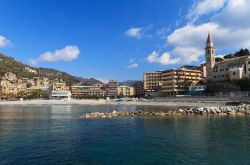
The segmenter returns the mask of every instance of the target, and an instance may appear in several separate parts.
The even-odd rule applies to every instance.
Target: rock
[[[222,111],[220,108],[215,110],[217,114],[220,114]]]
[[[229,115],[236,115],[236,111],[231,111],[226,113]]]
[[[210,112],[210,114],[216,114],[216,110],[213,110],[213,108]]]
[[[119,116],[115,113],[116,114],[112,114],[113,117],[116,117]]]
[[[237,112],[236,115],[239,116],[244,116],[245,114],[241,112]]]
[[[138,113],[143,113],[143,111],[142,110],[138,110]]]
[[[178,111],[179,113],[183,113],[186,112],[182,109],[179,109]]]
[[[167,115],[163,112],[162,111],[159,115],[163,117],[163,116]]]

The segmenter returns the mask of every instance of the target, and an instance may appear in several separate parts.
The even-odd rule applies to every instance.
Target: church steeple
[[[206,72],[207,80],[211,80],[212,78],[212,71],[214,67],[215,63],[215,52],[214,43],[211,37],[210,33],[208,33],[208,35],[206,45],[205,51],[206,67]]]
[[[214,46],[213,40],[212,39],[210,33],[208,33],[207,41],[206,44],[206,48],[211,47],[213,48]]]

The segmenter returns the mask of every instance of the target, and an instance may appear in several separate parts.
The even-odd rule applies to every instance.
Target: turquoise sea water
[[[151,111],[163,111],[167,108],[159,107],[117,106],[58,105],[17,105],[13,106],[0,106],[0,165],[24,165],[29,164],[40,165],[51,164],[55,165],[60,164],[88,164],[97,165],[108,164],[112,165],[123,164],[205,164],[226,164],[239,165],[250,164],[250,117],[217,117],[195,116],[168,117],[164,118],[156,117],[128,117],[108,119],[79,119],[79,115],[83,113],[98,111],[110,111],[114,110],[133,111],[140,109]]]

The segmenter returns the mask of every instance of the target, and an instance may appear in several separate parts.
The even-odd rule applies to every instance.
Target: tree
[[[233,55],[236,57],[239,57],[249,55],[250,54],[248,49],[239,49],[241,50],[237,52]]]
[[[223,57],[225,59],[229,59],[234,57],[234,55],[232,54],[228,54]]]
[[[119,98],[123,98],[124,96],[123,92],[120,92],[119,94]]]
[[[216,62],[220,62],[224,61],[224,59],[220,57],[216,57],[215,60]]]

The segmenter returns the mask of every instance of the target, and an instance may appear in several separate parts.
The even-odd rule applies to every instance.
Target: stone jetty
[[[184,115],[219,115],[223,116],[224,115],[241,116],[250,115],[250,105],[248,104],[242,104],[244,105],[235,106],[231,106],[211,107],[198,107],[186,108],[170,111],[171,110],[164,112],[149,112],[141,110],[136,111],[132,112],[117,111],[115,110],[111,112],[103,112],[105,113],[100,112],[96,112],[84,114],[81,115],[80,118],[110,118],[121,117],[140,116],[159,117]]]

